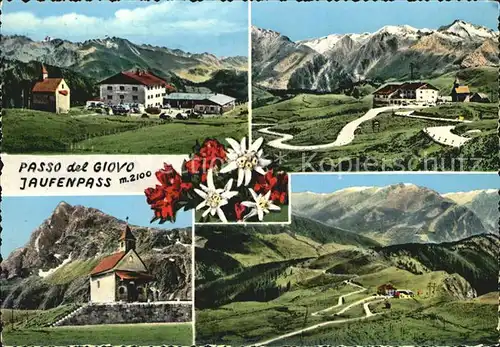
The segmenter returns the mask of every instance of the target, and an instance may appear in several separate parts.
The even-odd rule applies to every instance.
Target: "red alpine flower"
[[[145,191],[147,202],[151,207],[155,214],[155,218],[159,218],[163,220],[175,220],[175,204],[182,198],[182,194],[191,189],[193,185],[189,182],[183,182],[181,177],[171,165],[165,163],[164,168],[159,170],[155,174],[161,185],[158,185],[154,188],[147,188]]]
[[[246,208],[247,207],[243,205],[239,202],[237,202],[234,206],[234,208],[237,220],[240,221],[243,219],[243,213],[245,212]]]
[[[216,140],[212,139],[206,139],[203,143],[198,152],[193,154],[192,159],[184,163],[184,168],[189,174],[194,175],[199,174],[202,182],[206,182],[206,173],[209,169],[220,168],[226,160],[226,152],[225,148],[221,143]]]
[[[175,170],[171,165],[165,163],[163,168],[156,172],[156,176],[164,188],[169,187],[173,187],[180,193],[181,193],[192,188],[192,184],[189,182],[183,182],[181,177]]]
[[[271,191],[278,182],[278,180],[273,174],[273,169],[271,169],[267,171],[265,175],[260,175],[257,177],[257,181],[254,186],[254,191],[265,195],[270,189]]]
[[[275,176],[273,169],[267,171],[265,175],[258,176],[257,181],[254,186],[254,191],[258,193],[265,194],[271,190],[270,200],[277,202],[279,201],[282,205],[286,203],[288,194],[288,175],[284,172],[278,172]]]

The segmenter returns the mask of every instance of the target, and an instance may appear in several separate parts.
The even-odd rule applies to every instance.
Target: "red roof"
[[[122,259],[126,252],[122,251],[117,253],[116,253],[106,257],[91,271],[91,275],[101,273],[109,270],[115,267],[120,260]]]
[[[432,89],[436,90],[438,89],[429,84],[424,82],[411,82],[409,83],[405,83],[399,87],[402,89],[409,90],[414,90],[422,88],[428,89]]]
[[[148,86],[152,86],[159,85],[164,86],[168,89],[174,89],[174,87],[170,85],[165,81],[157,76],[149,72],[143,71],[125,71],[112,76],[100,82],[99,84],[139,84]]]
[[[37,82],[31,91],[36,92],[40,92],[44,93],[51,92],[55,92],[62,80],[62,78],[47,78],[42,81]]]
[[[154,277],[146,273],[142,273],[129,271],[116,271],[116,275],[122,279],[151,279]]]
[[[149,86],[156,85],[165,85],[168,83],[167,82],[155,76],[148,72],[123,72],[121,73],[137,81],[141,84]]]
[[[387,84],[389,85],[384,86],[378,90],[373,93],[373,94],[386,95],[392,94],[400,88],[400,85],[391,84]]]

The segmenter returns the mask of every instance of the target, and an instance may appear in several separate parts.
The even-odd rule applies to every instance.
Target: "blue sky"
[[[478,174],[412,174],[404,173],[402,174],[323,174],[292,175],[292,192],[301,192],[308,191],[320,193],[328,193],[349,187],[364,186],[369,186],[384,187],[392,184],[405,183],[412,183],[419,186],[427,187],[440,193],[463,192],[486,189],[500,189],[500,179],[496,173]]]
[[[275,30],[287,36],[294,41],[325,36],[332,34],[374,32],[386,25],[408,25],[418,28],[436,29],[444,25],[450,24],[456,19],[460,19],[497,30],[498,3],[494,2],[479,1],[475,2],[456,1],[448,2],[414,2],[398,1],[392,2],[362,2],[298,2],[294,1],[280,2],[273,1],[252,3],[252,25],[263,28]]]
[[[20,1],[4,2],[2,16],[2,33],[24,35],[39,40],[47,36],[75,41],[82,41],[94,38],[103,38],[107,35],[125,38],[136,43],[144,43],[197,53],[207,52],[220,56],[248,55],[248,4],[243,2],[223,3],[219,1],[206,1],[199,3],[188,1],[164,1],[160,2],[120,1],[115,2],[103,1],[57,2],[45,1],[41,3],[34,0],[26,3]]]
[[[43,221],[49,217],[57,205],[62,201],[64,201],[71,205],[81,205],[98,209],[107,214],[119,219],[124,220],[129,216],[129,223],[135,225],[167,229],[182,227],[190,227],[192,224],[192,212],[180,212],[177,214],[176,223],[164,223],[162,226],[157,223],[150,224],[149,222],[153,216],[153,212],[146,203],[145,197],[141,195],[135,196],[97,196],[59,197],[55,196],[45,197],[3,197],[1,205],[2,215],[2,255],[6,258],[9,253],[16,248],[24,246],[29,240],[31,234]]]

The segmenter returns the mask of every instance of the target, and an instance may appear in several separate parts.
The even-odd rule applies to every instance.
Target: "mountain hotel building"
[[[374,98],[374,106],[383,105],[401,104],[410,102],[429,103],[436,103],[439,96],[439,90],[435,87],[428,83],[422,82],[410,82],[408,83],[397,84],[393,83],[387,84],[373,92]]]
[[[163,99],[168,93],[172,92],[176,89],[160,78],[146,71],[139,70],[135,71],[121,72],[104,80],[99,83],[100,94],[100,98],[103,102],[114,105],[121,104],[137,103],[142,104],[146,107],[161,107],[163,104]]]

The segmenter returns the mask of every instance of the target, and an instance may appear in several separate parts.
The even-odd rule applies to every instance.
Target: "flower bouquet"
[[[171,165],[165,163],[163,168],[156,172],[156,176],[160,184],[145,190],[147,201],[154,213],[151,223],[158,220],[160,224],[168,221],[175,222],[176,211],[195,209],[198,222],[260,222],[273,221],[288,222],[288,175],[284,172],[272,167],[272,162],[264,157],[262,149],[263,139],[259,138],[254,143],[248,143],[244,137],[240,142],[228,137],[229,149],[215,139],[206,139],[201,146],[196,144],[193,153],[188,161],[184,161],[181,174],[177,172]]]

